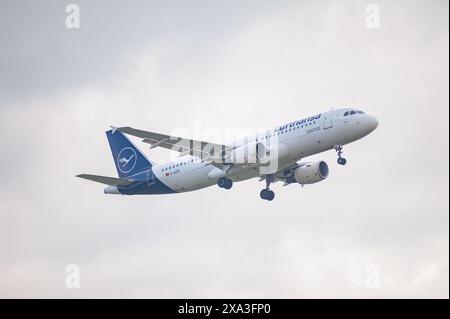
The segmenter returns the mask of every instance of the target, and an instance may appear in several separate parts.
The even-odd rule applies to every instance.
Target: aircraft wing
[[[132,180],[121,178],[116,178],[103,176],[87,174],[81,174],[75,176],[77,177],[89,180],[108,185],[113,186],[125,186],[135,182]]]
[[[273,180],[272,183],[283,181],[284,183],[283,187],[284,186],[288,185],[286,181],[287,178],[293,175],[295,170],[299,167],[306,165],[308,163],[298,163],[298,160],[296,163],[288,167],[278,171],[272,175]],[[260,181],[266,180],[267,176],[268,175],[262,175],[259,180]]]
[[[224,152],[234,148],[226,145],[218,144],[173,136],[152,132],[136,129],[129,127],[119,127],[112,130],[117,130],[123,133],[138,137],[143,139],[143,142],[150,144],[150,148],[161,147],[182,153],[183,154],[189,154],[204,158],[209,158],[213,153],[222,155]]]

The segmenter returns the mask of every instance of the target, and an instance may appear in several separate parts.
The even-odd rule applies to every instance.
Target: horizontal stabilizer
[[[112,186],[125,186],[130,184],[134,182],[133,180],[121,178],[108,177],[104,176],[85,174],[76,175],[76,178],[77,177],[104,184]]]

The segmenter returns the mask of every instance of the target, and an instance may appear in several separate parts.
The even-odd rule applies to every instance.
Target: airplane
[[[112,127],[106,133],[119,178],[87,174],[82,174],[75,176],[108,185],[104,190],[105,194],[137,195],[158,194],[169,194],[193,191],[215,185],[223,189],[232,189],[233,183],[255,178],[265,182],[265,188],[260,191],[260,198],[271,202],[276,194],[269,188],[272,183],[283,182],[284,186],[293,184],[308,185],[325,180],[329,173],[329,167],[325,161],[303,162],[302,160],[309,156],[333,149],[337,152],[337,163],[344,166],[348,161],[342,157],[344,145],[351,143],[364,137],[376,129],[379,123],[375,117],[355,108],[340,108],[331,110],[278,126],[274,129],[235,141],[229,145],[217,144],[136,129],[129,127]],[[148,159],[130,140],[125,134],[140,138],[145,143],[150,144],[150,149],[160,147],[180,152],[179,156],[162,164],[157,164]]]

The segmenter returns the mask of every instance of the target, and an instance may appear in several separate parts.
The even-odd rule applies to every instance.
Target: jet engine
[[[327,163],[323,161],[319,161],[317,162],[313,162],[305,164],[297,168],[294,172],[293,179],[298,183],[303,185],[316,183],[323,180],[327,178],[329,173],[329,169]]]

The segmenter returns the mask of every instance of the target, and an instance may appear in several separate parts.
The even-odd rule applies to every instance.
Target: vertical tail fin
[[[106,133],[111,150],[118,174],[120,178],[125,178],[139,172],[151,167],[152,165],[150,162],[128,138],[124,134],[114,129],[106,132]]]

